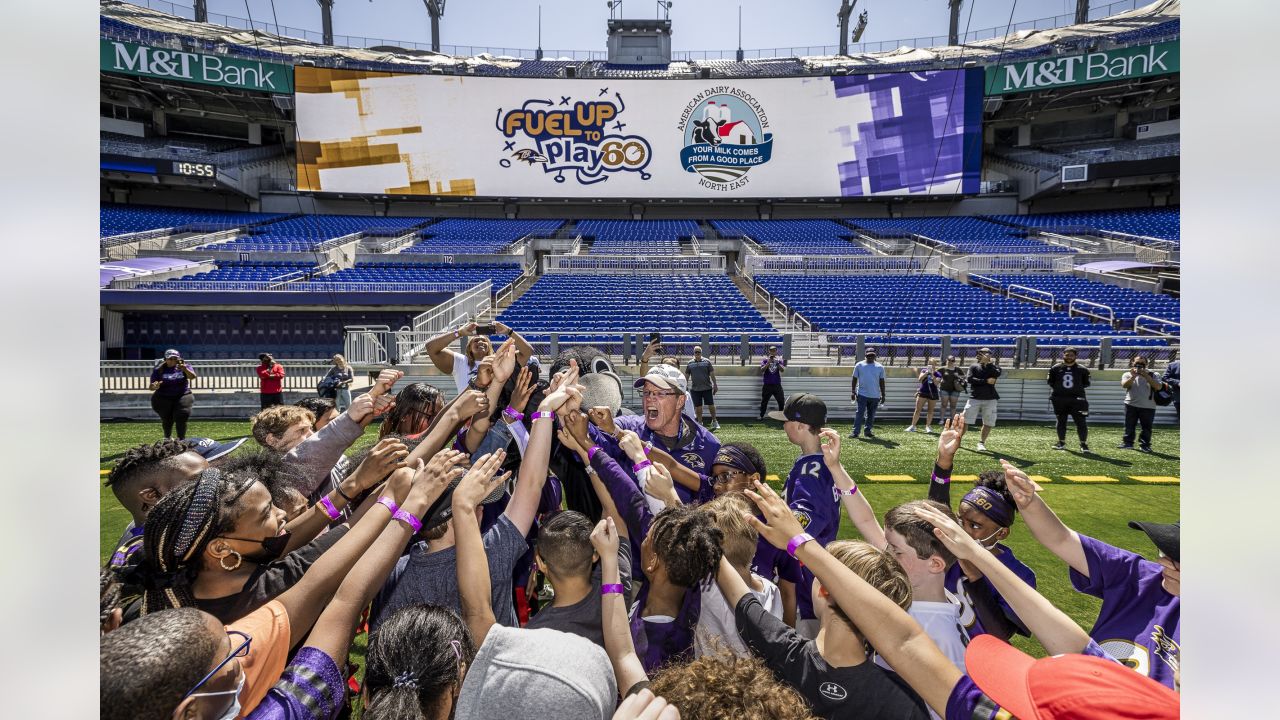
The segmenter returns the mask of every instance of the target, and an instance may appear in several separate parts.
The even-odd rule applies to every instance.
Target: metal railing
[[[1133,326],[1134,332],[1138,334],[1146,333],[1166,337],[1177,337],[1180,333],[1181,323],[1176,321],[1143,314],[1134,317]],[[1141,326],[1144,319],[1151,321],[1159,325],[1161,329],[1157,329]],[[1178,329],[1178,333],[1171,333],[1165,332],[1163,328],[1169,326],[1173,326]]]
[[[885,274],[919,272],[937,272],[941,261],[939,257],[847,256],[753,255],[745,257],[744,268],[749,276],[760,274],[790,274],[794,273],[817,274]]]
[[[967,279],[969,283],[981,287],[999,292],[1003,294],[1005,291],[1003,283],[999,281],[981,274],[969,273]],[[951,269],[948,265],[948,269]]]
[[[392,337],[390,327],[385,325],[378,326],[344,326],[344,356],[351,365],[385,365],[389,360],[389,354],[383,339]]]
[[[231,229],[210,233],[197,235],[187,238],[176,240],[171,243],[172,249],[179,250],[191,249],[202,245],[231,240],[237,237],[240,233],[239,229]]]
[[[448,293],[458,292],[472,287],[471,283],[385,282],[362,281],[356,282],[333,282],[301,279],[308,275],[304,272],[296,277],[292,274],[268,280],[254,281],[204,281],[188,280],[157,281],[153,279],[139,278],[116,281],[111,289],[146,291],[205,291],[228,292],[350,292],[373,293]]]
[[[1068,316],[1073,317],[1078,314],[1083,316],[1105,321],[1114,327],[1115,323],[1115,314],[1113,309],[1107,305],[1078,298],[1071,298],[1068,304]],[[1082,306],[1099,308],[1105,311],[1105,315],[1078,308],[1078,306]]]
[[[489,55],[533,60],[540,53],[544,60],[607,60],[608,52],[596,50],[537,49],[466,45],[440,45],[443,54],[459,56]],[[959,39],[961,44],[993,39],[1028,30],[1047,30],[1076,24],[1073,12],[1024,21],[1006,26],[998,26],[965,32]],[[209,23],[238,29],[257,30],[319,44],[323,43],[323,34],[318,31],[291,27],[275,23],[210,12],[206,16]],[[948,36],[924,36],[853,44],[848,47],[851,55],[892,51],[904,46],[920,48],[948,45]],[[755,59],[834,55],[839,52],[838,45],[819,45],[753,49],[742,50],[744,58]],[[354,48],[369,48],[388,46],[421,51],[431,51],[430,43],[334,34],[335,46]],[[1119,0],[1109,4],[1090,7],[1088,19],[1094,21],[1151,4],[1151,0]],[[678,50],[671,53],[674,61],[736,60],[738,49],[715,50]],[[190,20],[194,19],[193,7],[160,0],[127,0],[131,4],[146,7]]]
[[[1074,269],[1074,254],[1060,253],[1043,255],[991,255],[987,254],[962,256],[948,258],[948,264],[971,275],[977,273],[1065,273]]]
[[[588,254],[584,255],[547,255],[543,257],[543,272],[554,274],[585,272],[604,274],[726,274],[726,260],[724,255],[622,255]]]
[[[171,232],[171,228],[160,228],[149,230],[100,238],[100,248],[104,249],[134,242],[167,237]]]
[[[393,237],[370,246],[370,250],[375,253],[384,254],[412,244],[419,238],[417,229],[400,236]]]
[[[1017,284],[1011,284],[1007,286],[1006,293],[1006,297],[1021,299],[1034,303],[1047,305],[1050,310],[1056,309],[1055,301],[1055,297],[1053,293]]]
[[[197,377],[189,382],[193,391],[208,390],[259,390],[260,381],[254,369],[261,364],[258,359],[229,359],[225,360],[191,360],[190,364]],[[100,365],[100,391],[149,391],[151,371],[156,367],[156,362],[145,360],[101,360]],[[281,358],[277,360],[287,370],[281,384],[285,390],[314,390],[316,384],[333,365],[327,360],[293,360]]]
[[[785,325],[789,329],[802,330],[806,332],[812,332],[814,328],[811,322],[801,314],[791,308],[783,301],[771,293],[756,281],[752,276],[742,276],[749,282],[752,289],[752,304],[763,301],[769,313],[775,313],[782,317]]]
[[[424,350],[428,341],[445,330],[463,324],[477,318],[492,307],[492,281],[486,280],[459,293],[449,300],[414,318],[412,326],[400,329],[396,333],[397,358],[402,362],[409,362]]]

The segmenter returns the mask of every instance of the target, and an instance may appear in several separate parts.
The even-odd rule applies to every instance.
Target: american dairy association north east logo
[[[697,95],[687,103],[682,112],[679,128],[684,135],[684,145],[679,156],[685,171],[699,176],[698,184],[709,189],[729,191],[742,187],[749,181],[747,174],[751,169],[767,163],[771,159],[773,137],[766,112],[757,99],[749,93],[737,87],[722,86],[709,89]]]

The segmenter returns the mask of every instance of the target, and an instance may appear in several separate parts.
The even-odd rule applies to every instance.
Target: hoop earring
[[[229,572],[234,571],[239,568],[242,562],[242,555],[236,551],[231,550],[228,556],[224,556],[219,559],[219,563],[222,568],[223,569]],[[234,565],[229,568],[226,564],[226,558],[230,555],[234,555],[236,559]]]

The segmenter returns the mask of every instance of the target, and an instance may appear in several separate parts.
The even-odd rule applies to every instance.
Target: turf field
[[[1054,434],[1051,426],[1040,423],[1007,423],[993,429],[984,455],[973,451],[978,433],[968,433],[954,463],[958,486],[952,495],[955,501],[969,485],[962,477],[1000,466],[996,459],[1003,458],[1028,471],[1044,488],[1043,497],[1067,525],[1080,532],[1152,557],[1155,551],[1143,533],[1126,527],[1130,518],[1172,523],[1179,518],[1179,434],[1176,428],[1156,427],[1152,454],[1115,449],[1121,435],[1119,426],[1091,427],[1092,454],[1053,450]],[[842,440],[843,462],[879,515],[899,502],[925,497],[936,446],[936,435],[903,433],[898,423],[880,428],[876,439]],[[1040,592],[1088,629],[1101,603],[1071,589],[1065,566],[1032,539],[1019,518],[1007,543],[1038,575]],[[785,477],[798,454],[775,422],[726,422],[718,434],[725,441],[749,441],[761,451],[777,487],[777,476]],[[101,425],[101,467],[107,470],[128,447],[161,438],[159,423],[110,423]],[[101,496],[100,556],[105,563],[129,517],[99,481]],[[190,436],[233,439],[247,434],[247,422],[200,421],[189,424]],[[840,538],[858,538],[846,516],[841,528]],[[1026,650],[1042,655],[1037,643],[1026,641],[1018,643]],[[372,426],[358,444],[371,444],[377,433]],[[1068,448],[1074,448],[1074,427],[1068,429]],[[849,431],[847,424],[839,426],[843,435]]]

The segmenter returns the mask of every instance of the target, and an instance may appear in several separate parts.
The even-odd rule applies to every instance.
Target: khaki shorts
[[[993,427],[997,424],[997,406],[998,400],[978,400],[971,398],[967,400],[963,411],[965,423],[969,425],[974,424],[976,419],[981,418],[983,425]]]

